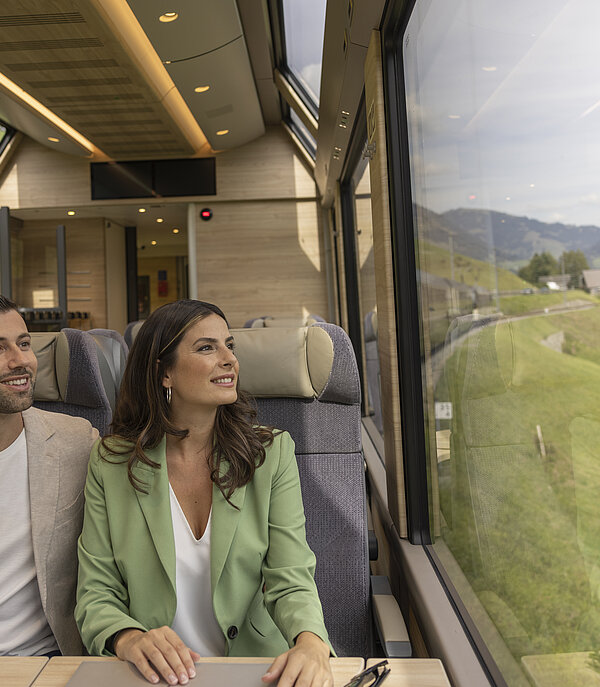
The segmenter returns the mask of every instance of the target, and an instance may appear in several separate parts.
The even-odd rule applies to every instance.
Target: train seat
[[[139,320],[137,321],[133,321],[128,324],[124,332],[124,339],[126,344],[130,349],[137,334],[137,333],[145,320]]]
[[[59,332],[31,332],[33,350],[38,360],[38,371],[34,394],[34,406],[46,410],[86,418],[103,435],[108,430],[112,417],[112,410],[102,380],[96,344],[88,332],[67,328]]]
[[[103,383],[112,411],[114,412],[119,389],[124,371],[128,352],[128,347],[123,336],[114,330],[96,328],[88,331],[97,345],[98,359]]]
[[[371,649],[371,630],[369,588],[369,566],[364,465],[361,450],[361,397],[359,377],[352,347],[344,331],[333,324],[318,324],[308,327],[276,328],[248,328],[232,330],[236,341],[236,354],[240,362],[240,387],[254,395],[258,406],[259,422],[288,430],[295,442],[307,523],[307,539],[317,558],[316,580],[331,641],[339,655],[368,656]]]
[[[250,319],[244,325],[245,328],[287,327],[294,327],[309,326],[318,322],[325,322],[324,318],[316,314],[310,314],[305,317],[304,316],[294,317],[281,317],[263,316]]]

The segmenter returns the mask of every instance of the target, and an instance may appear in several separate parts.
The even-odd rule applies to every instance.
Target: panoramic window
[[[591,685],[600,680],[600,340],[600,183],[596,151],[600,154],[600,44],[597,39],[600,5],[592,0],[506,0],[418,0],[397,49],[404,65],[419,302],[433,549],[508,685],[548,685]]]
[[[316,142],[314,138],[295,111],[290,108],[289,113],[291,128],[298,137],[307,151],[314,160],[316,153]]]
[[[283,18],[285,30],[285,47],[287,67],[297,82],[301,96],[318,108],[320,91],[321,68],[326,6],[326,0],[304,0],[300,3],[296,0],[283,0]]]

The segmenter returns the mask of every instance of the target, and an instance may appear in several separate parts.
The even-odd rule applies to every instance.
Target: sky
[[[325,22],[326,0],[284,0],[283,4],[286,35],[286,49],[288,63],[318,104],[319,99],[322,55]]]
[[[423,0],[417,3],[403,40],[412,167],[413,192],[416,202],[437,212],[459,207],[486,208],[551,222],[600,225],[600,2],[596,0]]]

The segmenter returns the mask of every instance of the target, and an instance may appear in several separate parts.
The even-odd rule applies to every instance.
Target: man
[[[37,363],[25,322],[11,301],[0,295],[0,654],[35,655],[82,654],[82,644],[73,618],[77,572],[76,541],[82,527],[83,489],[90,450],[99,433],[86,420],[32,408]]]

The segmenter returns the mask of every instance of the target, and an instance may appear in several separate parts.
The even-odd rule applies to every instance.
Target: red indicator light
[[[207,221],[211,219],[213,214],[211,209],[207,208],[205,208],[200,211],[200,216],[202,220]]]

